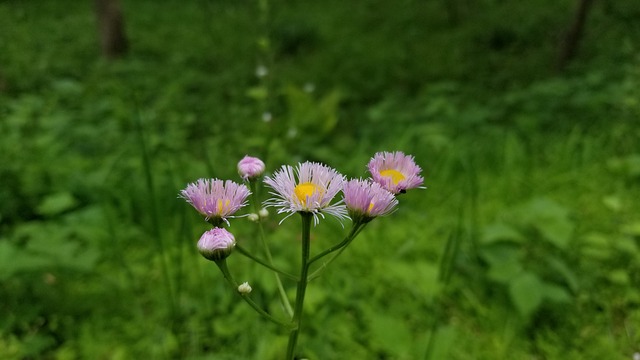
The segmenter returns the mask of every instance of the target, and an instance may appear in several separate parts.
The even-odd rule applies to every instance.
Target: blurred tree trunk
[[[561,72],[575,56],[580,42],[584,33],[584,27],[588,13],[594,0],[578,0],[578,6],[571,25],[566,32],[561,40],[558,55],[555,66],[556,71]]]
[[[120,2],[119,0],[94,0],[94,4],[97,18],[101,50],[103,56],[108,59],[114,59],[122,56],[128,51],[128,43],[124,29],[124,22]]]

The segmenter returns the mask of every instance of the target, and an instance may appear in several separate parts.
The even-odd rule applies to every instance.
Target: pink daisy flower
[[[287,217],[297,212],[308,212],[314,214],[314,224],[319,223],[319,216],[324,217],[324,212],[340,219],[347,217],[345,207],[339,202],[335,204],[329,204],[335,196],[342,188],[344,177],[335,170],[322,164],[310,162],[299,163],[295,170],[292,166],[285,165],[271,177],[265,177],[265,183],[275,191],[270,192],[276,197],[266,201],[265,205],[279,208],[278,213],[290,213]]]
[[[349,214],[354,221],[361,219],[366,222],[378,216],[388,215],[392,211],[399,202],[393,194],[382,187],[377,183],[366,180],[353,179],[343,184],[344,201]]]
[[[239,175],[241,176],[243,180],[252,179],[256,178],[263,174],[265,170],[265,165],[263,161],[258,158],[246,156],[241,160],[240,160],[237,166]]]
[[[198,251],[206,258],[213,261],[221,260],[229,256],[236,243],[233,235],[225,229],[216,227],[204,233],[201,237],[197,244]]]
[[[190,204],[208,220],[212,219],[225,221],[241,208],[247,204],[246,200],[250,193],[249,189],[244,185],[236,183],[230,180],[224,181],[216,179],[199,179],[197,182],[188,184],[187,188],[180,192],[180,197],[184,198]]]
[[[419,175],[422,170],[415,162],[413,156],[407,155],[400,151],[396,152],[377,152],[368,164],[368,169],[372,176],[373,181],[381,185],[381,186],[394,194],[402,193],[409,189],[420,187],[423,183],[424,179]]]

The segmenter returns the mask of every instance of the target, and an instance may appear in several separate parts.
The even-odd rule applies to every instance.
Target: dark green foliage
[[[578,56],[563,75],[551,74],[558,38],[571,18],[572,1],[379,1],[270,1],[268,20],[253,1],[123,1],[124,15],[131,48],[126,58],[109,63],[100,60],[95,21],[89,1],[0,1],[0,358],[5,359],[281,359],[288,335],[261,319],[229,292],[216,268],[198,255],[194,244],[208,225],[177,198],[178,190],[200,177],[237,178],[235,164],[245,153],[265,159],[269,172],[286,163],[308,160],[325,162],[350,177],[366,177],[365,165],[375,151],[400,150],[413,154],[425,173],[427,188],[402,195],[397,213],[374,221],[322,277],[310,282],[300,352],[311,359],[629,359],[640,350],[640,142],[639,7],[632,1],[596,1]],[[237,278],[251,282],[254,300],[274,315],[283,315],[272,274],[233,254],[228,261]],[[272,213],[268,226],[275,263],[286,269],[299,250],[294,227]],[[333,244],[345,230],[331,219],[314,229],[312,250]],[[247,248],[258,248],[254,229],[246,219],[235,219],[230,230]],[[262,80],[254,76],[258,64],[269,65],[269,74]],[[264,111],[271,113],[271,121],[262,121]]]

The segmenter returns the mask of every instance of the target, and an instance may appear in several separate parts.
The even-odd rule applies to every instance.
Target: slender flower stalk
[[[291,277],[291,275],[275,269],[271,252],[266,239],[262,220],[268,216],[268,211],[265,209],[258,210],[259,198],[258,200],[257,183],[256,178],[250,178],[249,182],[252,192],[252,203],[254,212],[258,214],[258,221],[259,235],[267,260],[267,264],[262,264],[276,271],[274,274],[279,295],[283,307],[287,314],[291,317],[293,316],[293,310],[290,303],[285,289],[279,276],[279,274],[289,277]]]
[[[255,256],[249,251],[240,245],[236,243],[235,249],[241,254],[261,265],[273,271],[276,273],[295,281],[298,281],[298,277],[277,268],[271,263],[260,259]]]
[[[377,152],[367,165],[374,182],[380,183],[381,186],[394,194],[403,193],[407,190],[419,187],[423,184],[424,179],[420,176],[421,168],[415,164],[414,157],[398,151],[399,152]]]
[[[337,244],[327,249],[321,253],[313,257],[309,262],[310,265],[315,262],[323,258],[328,255],[337,251],[329,260],[325,261],[313,272],[308,276],[308,281],[318,278],[321,274],[327,267],[331,263],[335,260],[360,233],[369,222],[361,222],[359,223],[354,223],[349,235],[346,236],[344,240]]]
[[[301,327],[301,322],[304,302],[307,284],[307,277],[310,265],[309,261],[310,251],[310,231],[313,214],[309,212],[300,212],[302,220],[302,235],[301,258],[300,275],[297,287],[293,319],[293,327],[290,333],[287,349],[286,360],[293,360],[299,334]]]
[[[344,177],[335,170],[325,165],[311,162],[299,163],[295,169],[290,166],[284,166],[271,177],[265,177],[265,183],[274,190],[270,193],[276,197],[267,201],[265,205],[278,208],[278,213],[288,213],[286,218],[297,212],[303,212],[312,214],[315,226],[319,221],[319,217],[324,217],[325,212],[340,219],[347,218],[345,206],[339,202],[331,205],[332,200],[342,188]]]
[[[264,317],[269,320],[277,324],[287,328],[292,328],[292,324],[288,322],[275,318],[264,310],[251,299],[248,292],[243,292],[239,290],[240,285],[235,281],[229,270],[225,259],[222,259],[215,262],[223,274],[224,277],[234,291],[246,302],[255,310]]]

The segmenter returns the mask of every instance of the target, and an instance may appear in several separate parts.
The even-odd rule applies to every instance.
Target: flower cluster
[[[355,238],[366,225],[374,219],[392,213],[398,205],[398,195],[422,185],[421,169],[415,162],[413,157],[400,152],[379,152],[367,163],[371,178],[348,179],[336,170],[326,165],[314,162],[303,162],[293,166],[285,165],[264,179],[264,184],[270,188],[270,198],[262,204],[266,207],[275,207],[278,214],[286,214],[281,222],[296,213],[301,215],[301,244],[300,271],[298,277],[282,270],[273,261],[262,223],[269,215],[269,211],[258,204],[258,180],[265,171],[265,163],[258,158],[246,156],[236,164],[238,172],[245,184],[239,184],[231,180],[201,179],[187,185],[179,194],[212,224],[213,228],[204,232],[197,244],[198,251],[208,260],[214,261],[233,290],[257,312],[273,322],[287,328],[290,332],[286,360],[293,360],[296,356],[295,352],[308,282],[319,275]],[[250,295],[252,288],[248,282],[238,284],[234,279],[225,259],[235,250],[274,272],[279,296],[288,319],[282,320],[275,317],[254,301]],[[257,257],[235,241],[235,237],[224,226],[230,226],[228,219],[236,217],[235,213],[245,206],[250,195],[254,211],[246,216],[248,220],[257,224],[264,249],[264,258]],[[326,214],[333,216],[341,222],[350,218],[352,227],[345,238],[322,251],[311,251],[311,223],[317,225]],[[294,307],[279,276],[285,276],[297,282]]]
[[[421,169],[415,162],[413,157],[400,152],[380,152],[375,154],[368,164],[368,169],[371,175],[370,179],[347,179],[333,168],[316,162],[303,162],[294,166],[284,165],[270,176],[265,177],[264,183],[271,188],[272,198],[265,202],[264,206],[277,208],[278,214],[287,214],[283,220],[296,213],[308,213],[312,215],[316,225],[327,214],[342,220],[350,218],[354,223],[366,223],[377,217],[391,214],[398,204],[396,195],[421,186],[424,180],[420,175]],[[224,223],[228,225],[228,218],[232,218],[236,212],[247,204],[247,198],[251,193],[247,186],[229,180],[209,179],[199,179],[180,192],[180,196],[188,202],[215,227],[203,235],[198,244],[199,251],[207,258],[215,260],[226,257],[235,244],[234,236],[220,226]],[[237,163],[238,173],[243,180],[253,183],[265,172],[265,163],[258,158],[246,156]],[[264,216],[256,214],[248,214],[251,221],[258,221]],[[334,201],[341,191],[342,198]]]

